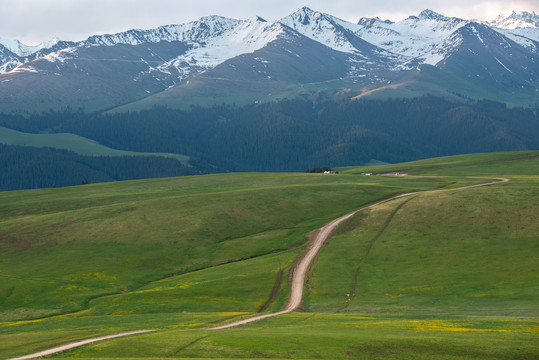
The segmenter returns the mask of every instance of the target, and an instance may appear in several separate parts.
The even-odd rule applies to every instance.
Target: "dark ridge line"
[[[211,335],[207,335],[196,339],[185,345],[181,347],[169,356],[167,357],[174,357],[176,356],[182,351],[198,342],[204,339],[213,336]]]
[[[453,182],[443,185],[440,186],[433,189],[443,189],[448,187],[457,183],[458,182],[453,181],[455,182]]]
[[[350,297],[348,301],[345,306],[338,310],[337,312],[341,312],[345,310],[354,300],[356,295],[356,291],[359,274],[361,268],[366,261],[374,244],[383,234],[391,222],[398,211],[407,203],[415,198],[415,196],[408,199],[397,206],[391,213],[387,218],[382,227],[375,236],[368,246],[365,255],[356,269],[354,278],[354,282],[350,293]]]
[[[297,321],[298,323],[307,321],[316,316],[317,315],[319,314],[316,313],[311,313],[311,315],[306,317],[302,319]]]
[[[88,309],[90,302],[99,298],[116,295],[118,295],[117,291],[106,293],[98,294],[84,300],[82,307],[76,310],[70,311],[66,311],[52,314],[40,317],[29,318],[6,321],[6,323],[17,322],[27,322],[44,320],[62,316],[69,315],[73,315]],[[9,325],[4,325],[0,327],[8,326]]]
[[[0,305],[3,305],[7,300],[7,299],[13,295],[15,288],[15,286],[13,286],[7,291],[7,295],[0,301]]]
[[[205,270],[239,262],[254,259],[272,254],[285,252],[305,245],[305,243],[301,244],[293,244],[286,248],[274,249],[266,253],[235,259],[229,260],[225,262],[214,265],[210,265],[195,269],[182,273],[171,273],[163,275],[156,279],[145,282],[139,286],[135,287],[124,292],[120,292],[116,291],[103,293],[92,296],[83,301],[81,309],[61,312],[40,317],[11,320],[7,322],[29,321],[44,320],[67,315],[74,315],[78,313],[89,309],[92,301],[110,296],[125,295],[136,292],[142,288],[151,284],[168,278],[190,274]],[[285,228],[285,230],[290,230],[297,229],[297,227],[293,227],[289,228]]]
[[[274,285],[272,289],[269,297],[265,303],[259,308],[257,312],[261,313],[267,309],[277,298],[282,282],[284,271],[281,267],[276,277]]]

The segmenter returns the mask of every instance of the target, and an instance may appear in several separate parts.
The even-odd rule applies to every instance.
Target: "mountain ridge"
[[[394,84],[409,71],[420,71],[423,66],[433,66],[443,70],[460,81],[476,88],[485,72],[495,80],[501,58],[506,58],[503,69],[509,69],[511,88],[485,89],[479,95],[500,93],[493,100],[506,99],[531,103],[539,90],[539,29],[533,21],[535,13],[512,14],[505,18],[499,17],[496,24],[516,18],[526,21],[526,27],[498,28],[489,23],[444,16],[428,9],[399,22],[363,18],[354,24],[331,15],[304,7],[278,21],[270,22],[258,17],[242,20],[213,15],[184,24],[163,26],[147,30],[130,30],[115,34],[95,35],[79,42],[68,42],[55,39],[48,48],[41,43],[32,54],[19,43],[0,41],[0,111],[12,111],[17,108],[42,109],[49,104],[54,108],[81,107],[89,111],[102,110],[132,103],[180,87],[197,103],[212,86],[207,74],[218,67],[237,68],[218,80],[232,83],[238,78],[249,78],[250,74],[265,74],[265,80],[254,86],[260,90],[246,88],[233,97],[247,103],[256,98],[274,99],[322,88],[311,84],[331,80],[334,84],[327,89],[353,88],[356,96],[364,90]],[[445,64],[468,38],[493,36],[493,32],[499,33],[498,42],[509,46],[496,45],[498,56],[489,51],[473,75],[465,71],[450,70]],[[331,64],[318,57],[327,66],[345,69],[330,80],[325,76],[306,76],[304,81],[297,77],[294,85],[285,78],[297,71],[307,73],[310,69],[308,63],[318,68],[311,60],[299,55],[297,49],[312,55],[315,48],[336,61]],[[257,63],[238,71],[237,65],[251,55]],[[170,101],[174,106],[189,105],[178,97]],[[476,46],[461,51],[483,52]],[[466,27],[481,30],[464,32],[459,30]],[[464,96],[475,96],[473,91],[463,91]],[[157,105],[169,105],[161,102],[164,97],[158,96]],[[197,84],[197,93],[191,92],[193,82]],[[255,54],[264,49],[264,59]],[[15,92],[26,88],[24,96]],[[522,54],[514,59],[510,59],[513,53]],[[445,93],[456,92],[446,86]],[[440,87],[440,80],[435,80],[435,87]]]

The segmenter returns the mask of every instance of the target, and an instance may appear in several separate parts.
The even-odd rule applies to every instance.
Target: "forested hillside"
[[[183,166],[179,161],[155,156],[141,157],[137,156],[115,157],[102,157],[83,156],[67,151],[48,148],[43,148],[12,146],[0,144],[0,167],[2,171],[0,178],[0,190],[8,190],[66,186],[88,183],[105,182],[156,177],[166,177],[199,174],[199,170]]]
[[[73,133],[96,141],[111,148],[144,152],[159,152],[183,154],[191,157],[189,167],[160,159],[94,159],[46,150],[3,147],[2,156],[3,170],[2,183],[21,188],[76,184],[85,178],[91,182],[230,171],[303,171],[311,167],[327,166],[362,165],[374,159],[391,163],[438,156],[467,153],[539,149],[539,118],[537,108],[510,108],[503,104],[486,100],[474,102],[455,102],[431,96],[409,99],[369,100],[337,100],[319,95],[309,97],[241,107],[222,105],[205,108],[192,106],[188,111],[158,107],[139,112],[91,114],[68,110],[60,113],[52,112],[34,116],[12,115],[0,115],[0,125],[28,133]],[[68,167],[71,173],[81,165],[86,169],[68,176],[59,164],[73,161],[79,165]],[[55,161],[16,161],[26,157],[33,160],[42,157]],[[34,180],[27,181],[31,176],[50,179],[45,182]]]

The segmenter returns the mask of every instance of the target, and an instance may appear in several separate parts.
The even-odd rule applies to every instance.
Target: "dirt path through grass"
[[[318,252],[331,233],[339,224],[348,219],[360,211],[374,207],[392,200],[421,193],[449,191],[460,190],[496,184],[510,181],[510,179],[504,178],[472,177],[468,177],[470,178],[495,180],[490,182],[449,189],[439,189],[413,192],[397,195],[392,197],[361,208],[334,220],[320,229],[313,239],[310,249],[293,271],[293,274],[290,299],[285,307],[278,312],[257,316],[223,325],[211,328],[210,329],[215,330],[224,329],[239,326],[295,311],[300,305],[302,300],[305,278],[308,269],[311,263]]]
[[[9,360],[23,360],[46,356],[50,355],[67,350],[85,345],[91,343],[105,340],[127,336],[138,334],[146,333],[156,331],[154,330],[140,330],[136,331],[127,332],[105,336],[84,340],[82,340],[53,348],[36,353],[19,357],[8,359]]]
[[[324,243],[335,228],[341,223],[359,212],[379,205],[395,199],[417,194],[423,193],[460,190],[496,184],[510,181],[510,179],[504,178],[476,177],[468,177],[470,178],[494,180],[489,182],[449,189],[440,189],[412,192],[398,195],[391,197],[361,208],[332,221],[320,229],[312,241],[311,247],[293,271],[293,274],[290,299],[282,310],[278,312],[257,316],[223,325],[210,328],[212,330],[224,329],[238,326],[292,312],[296,310],[300,305],[303,297],[303,291],[306,273],[313,260]],[[156,330],[140,330],[110,335],[91,339],[83,340],[64,345],[40,352],[15,358],[7,359],[8,360],[25,360],[49,355],[91,343],[110,339],[155,331]]]

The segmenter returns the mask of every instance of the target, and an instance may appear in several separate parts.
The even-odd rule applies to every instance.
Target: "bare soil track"
[[[320,229],[314,237],[310,248],[306,255],[301,260],[294,270],[293,274],[290,299],[285,307],[280,311],[273,313],[261,315],[219,326],[210,329],[215,330],[229,328],[247,324],[253,322],[295,311],[300,305],[302,300],[305,278],[308,268],[320,249],[331,233],[339,224],[348,219],[360,211],[377,206],[381,204],[395,199],[420,193],[436,192],[467,189],[481,186],[485,186],[510,181],[510,179],[502,178],[483,178],[493,180],[495,181],[449,189],[439,189],[406,193],[393,196],[370,205],[361,208],[334,220]],[[483,177],[471,177],[474,178],[481,178]]]
[[[314,236],[308,251],[293,271],[291,290],[290,298],[284,308],[278,312],[261,315],[223,325],[210,328],[212,330],[216,330],[230,328],[254,322],[292,312],[296,310],[300,307],[303,296],[303,292],[306,274],[309,267],[322,246],[329,236],[338,225],[351,217],[360,211],[374,207],[392,200],[421,193],[426,193],[461,190],[496,184],[510,181],[510,179],[504,178],[476,177],[469,178],[487,179],[492,181],[483,183],[455,188],[447,189],[440,189],[412,192],[393,196],[382,200],[373,204],[363,207],[332,221],[320,229]],[[91,343],[120,337],[150,332],[156,330],[139,330],[79,341],[29,355],[13,358],[6,360],[26,360],[49,355]]]
[[[50,355],[67,350],[85,345],[91,343],[110,339],[127,336],[155,331],[156,330],[140,330],[136,331],[127,332],[105,336],[84,340],[79,341],[64,345],[53,348],[47,350],[32,354],[24,356],[8,359],[9,360],[23,360],[46,356]]]

